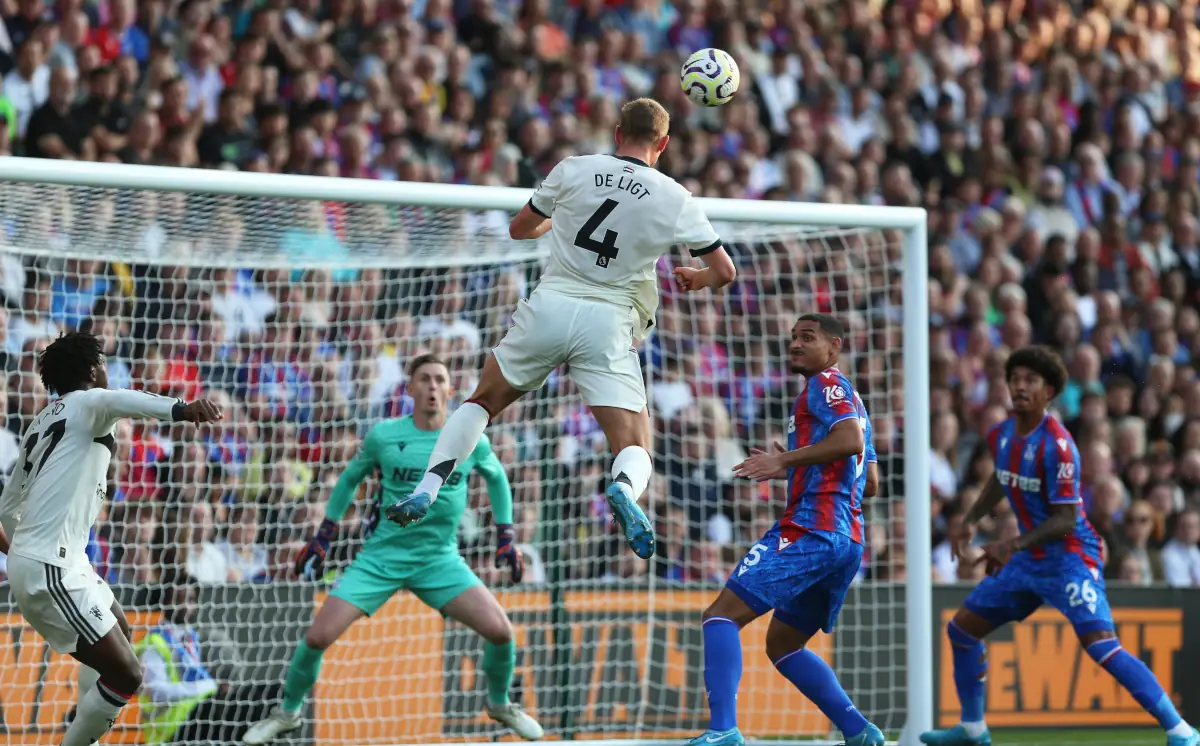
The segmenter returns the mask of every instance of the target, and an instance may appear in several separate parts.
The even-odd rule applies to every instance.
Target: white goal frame
[[[810,227],[898,230],[903,234],[902,284],[903,330],[904,422],[905,499],[909,518],[906,536],[907,573],[906,596],[907,719],[899,741],[902,746],[917,746],[919,734],[934,727],[934,628],[932,604],[929,443],[930,439],[929,341],[927,219],[925,209],[723,199],[699,199],[710,220],[741,223],[762,222]],[[529,200],[529,189],[347,179],[5,157],[0,159],[0,181],[97,188],[165,191],[262,198],[318,200],[472,210],[502,210],[514,214]],[[647,746],[657,741],[650,739],[633,741],[597,741],[608,746]]]

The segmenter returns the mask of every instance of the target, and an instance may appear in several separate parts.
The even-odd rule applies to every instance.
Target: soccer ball
[[[706,48],[693,53],[684,64],[681,73],[681,88],[694,103],[711,107],[728,103],[738,90],[740,82],[740,72],[734,59],[725,51],[714,48]]]

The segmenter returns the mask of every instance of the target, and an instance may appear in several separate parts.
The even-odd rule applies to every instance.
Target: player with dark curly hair
[[[62,741],[63,746],[88,746],[100,740],[142,683],[142,671],[129,639],[131,629],[111,590],[92,569],[85,552],[89,534],[105,496],[110,459],[115,447],[115,430],[118,419],[133,417],[204,423],[222,418],[221,410],[211,401],[200,400],[188,403],[139,391],[110,390],[101,340],[88,332],[71,332],[52,342],[37,359],[43,384],[57,396],[36,416],[23,435],[22,456],[0,495],[0,551],[6,552],[10,592],[22,616],[58,652],[80,660],[80,697],[75,716]]]
[[[989,576],[974,588],[947,627],[962,718],[957,726],[922,733],[920,741],[931,746],[989,746],[992,741],[984,719],[984,685],[988,663],[983,639],[999,626],[1023,620],[1044,603],[1057,608],[1071,623],[1085,652],[1118,681],[1167,733],[1167,746],[1199,746],[1200,734],[1180,717],[1174,704],[1145,663],[1122,648],[1116,634],[1104,586],[1102,542],[1083,512],[1080,485],[1080,454],[1069,431],[1047,410],[1052,400],[1061,393],[1069,375],[1057,352],[1045,346],[1016,349],[1006,361],[1005,371],[1014,415],[991,429],[987,438],[996,469],[979,499],[966,514],[962,528],[951,537],[955,555],[962,562],[976,524],[1007,497],[1020,524],[1019,536],[985,544],[980,561],[988,563]]]

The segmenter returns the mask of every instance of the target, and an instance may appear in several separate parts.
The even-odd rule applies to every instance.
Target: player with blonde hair
[[[423,519],[446,479],[469,453],[490,421],[526,393],[540,388],[554,369],[568,363],[571,377],[602,429],[615,456],[605,497],[635,554],[645,560],[654,554],[654,531],[637,501],[651,480],[650,428],[644,384],[635,344],[646,337],[652,326],[658,303],[656,262],[675,245],[684,246],[707,266],[675,268],[674,275],[683,291],[723,287],[735,279],[735,266],[703,211],[685,188],[653,168],[669,142],[669,116],[660,103],[642,98],[622,106],[615,154],[569,157],[557,164],[509,226],[513,239],[535,239],[549,233],[550,258],[536,290],[515,311],[512,327],[486,361],[476,390],[445,424],[423,477],[413,493],[387,509],[387,518],[405,526]]]

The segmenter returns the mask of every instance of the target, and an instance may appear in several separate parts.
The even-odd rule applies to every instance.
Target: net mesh
[[[191,739],[229,742],[277,701],[289,660],[330,585],[298,582],[289,568],[319,523],[333,484],[372,424],[413,410],[405,385],[405,361],[428,350],[450,359],[458,404],[471,392],[485,353],[507,329],[516,301],[535,287],[544,247],[507,239],[507,214],[330,202],[273,200],[0,183],[0,322],[8,427],[0,431],[0,467],[6,474],[18,459],[18,434],[48,399],[34,371],[36,353],[62,330],[89,327],[105,339],[111,385],[221,402],[227,419],[212,428],[121,422],[107,496],[88,553],[129,611],[137,639],[164,619],[162,583],[183,573],[200,584],[199,629],[203,666],[222,686],[191,715]],[[492,523],[483,484],[474,484],[459,538],[463,555],[510,612],[519,654],[512,695],[556,737],[663,738],[694,734],[707,726],[699,616],[745,552],[771,525],[785,501],[783,484],[755,485],[730,479],[731,469],[752,448],[786,440],[787,417],[801,381],[786,371],[786,341],[797,314],[814,310],[838,313],[852,329],[842,364],[872,415],[882,474],[881,496],[867,502],[867,546],[863,567],[835,634],[815,639],[812,648],[832,662],[861,710],[887,731],[903,725],[904,525],[901,452],[900,234],[868,230],[806,231],[776,224],[717,225],[739,264],[739,281],[725,292],[681,295],[670,279],[671,258],[659,263],[663,301],[657,330],[642,348],[656,431],[656,472],[647,495],[660,535],[660,556],[643,563],[626,550],[603,505],[609,459],[603,435],[562,372],[494,421],[488,433],[513,485],[519,541],[527,558],[526,582],[514,589],[491,565]],[[488,740],[500,732],[482,713],[486,694],[480,638],[402,593],[331,646],[294,743],[349,744]],[[51,654],[4,594],[6,645],[0,645],[0,710],[7,733],[23,743],[58,743],[76,699],[73,661]],[[739,701],[742,730],[757,737],[825,737],[831,724],[774,671],[764,653],[765,619],[745,629],[746,669]],[[376,488],[369,479],[340,527],[329,580],[354,560],[362,544],[362,518]],[[152,710],[135,704],[124,713],[112,741],[140,742]]]

